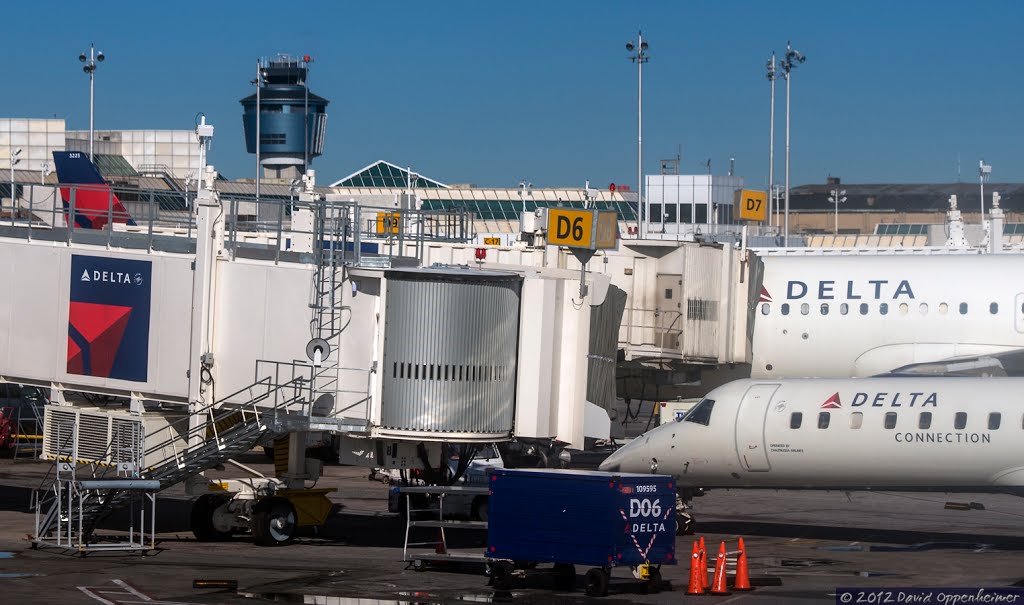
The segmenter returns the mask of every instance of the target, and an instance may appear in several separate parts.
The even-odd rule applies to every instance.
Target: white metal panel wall
[[[313,276],[313,265],[290,265],[238,259],[216,263],[218,279],[215,322],[213,329],[217,398],[224,397],[254,382],[256,360],[293,361],[308,362],[304,349],[311,337],[310,326],[313,311],[309,308]]]
[[[683,319],[682,352],[684,359],[717,361],[719,353],[719,340],[718,336],[719,322],[721,316],[720,301],[721,257],[722,251],[719,247],[685,247],[683,282]]]
[[[187,396],[188,338],[192,283],[191,256],[178,256],[140,251],[109,250],[99,247],[76,245],[70,248],[61,243],[5,239],[0,239],[0,307],[0,374],[17,379],[136,391],[161,397],[182,398]],[[111,258],[147,261],[152,262],[147,382],[137,382],[67,373],[68,329],[71,258],[73,254]]]

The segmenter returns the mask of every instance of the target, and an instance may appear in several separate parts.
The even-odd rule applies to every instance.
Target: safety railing
[[[676,310],[666,310],[626,307],[619,333],[625,333],[625,340],[620,340],[620,346],[628,348],[649,348],[669,350],[679,354],[683,335],[683,314]]]

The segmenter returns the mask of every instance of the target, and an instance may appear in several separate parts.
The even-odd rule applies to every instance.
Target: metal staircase
[[[221,401],[234,401],[245,393],[250,401],[243,405],[215,403],[141,438],[141,420],[137,436],[120,432],[112,436],[103,455],[83,457],[88,446],[79,426],[66,429],[57,449],[54,466],[35,494],[36,528],[33,544],[37,546],[54,546],[88,551],[93,545],[93,535],[99,523],[113,511],[127,504],[142,491],[155,493],[179,483],[251,449],[268,429],[268,421],[298,407],[303,414],[308,412],[311,394],[309,380],[301,376],[276,385],[271,377],[264,378]],[[203,422],[195,422],[196,415],[203,418]]]

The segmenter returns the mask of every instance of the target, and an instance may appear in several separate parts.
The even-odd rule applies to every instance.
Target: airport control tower
[[[266,179],[295,179],[304,174],[313,158],[322,154],[327,116],[325,111],[329,101],[309,91],[307,75],[311,60],[308,55],[301,57],[280,54],[275,58],[261,58],[258,63],[258,77],[252,81],[258,87],[257,92],[241,100],[247,152],[259,154],[259,163]],[[259,150],[255,143],[259,138]]]

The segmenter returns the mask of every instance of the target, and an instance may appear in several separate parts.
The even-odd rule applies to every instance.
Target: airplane
[[[763,257],[764,270],[753,312],[750,378],[874,376],[904,366],[968,356],[994,355],[1024,348],[1024,286],[1009,278],[1024,269],[1024,256],[1017,254],[944,254],[918,255]]]
[[[971,492],[998,492],[1024,496],[1024,405],[1018,396],[1024,387],[1023,378],[960,376],[931,377],[894,375],[866,378],[826,379],[738,380],[713,390],[679,419],[654,428],[613,453],[599,465],[602,471],[668,474],[675,478],[684,507],[707,488],[746,488]],[[683,511],[680,531],[692,531],[693,516]]]
[[[134,220],[85,153],[74,151],[53,151],[53,157],[57,175],[67,224],[73,224],[68,215],[71,211],[73,201],[74,211],[74,224],[77,228],[101,230],[110,222],[136,226]],[[72,190],[70,186],[74,186],[74,201],[72,197]]]

